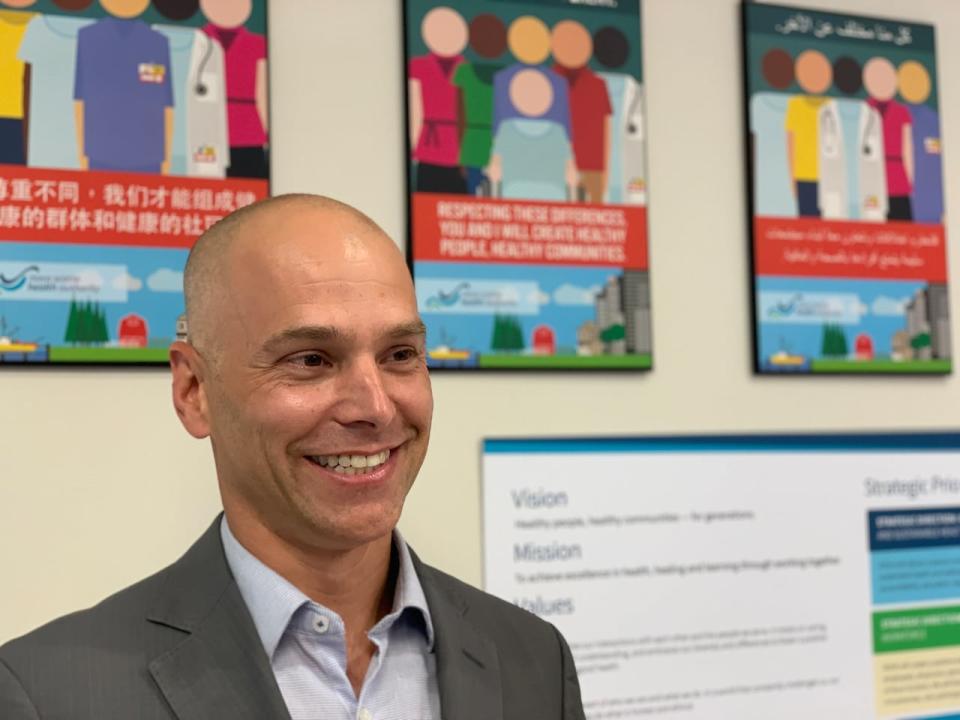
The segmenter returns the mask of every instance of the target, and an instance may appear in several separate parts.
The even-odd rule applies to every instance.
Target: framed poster
[[[434,368],[513,369],[646,369],[652,366],[649,274],[647,250],[645,128],[639,0],[576,5],[560,0],[404,0],[408,142],[409,258],[415,279],[419,309],[428,327],[428,364]]]
[[[268,194],[266,0],[10,0],[0,12],[0,316],[0,364],[165,364],[169,342],[183,329],[182,271],[188,251],[201,232],[225,215]]]
[[[950,373],[952,365],[944,216],[942,149],[933,26],[753,3],[743,5],[751,215],[756,370],[761,373]]]
[[[587,718],[768,718],[804,720],[814,717],[850,720],[960,717],[960,555],[960,435],[955,433],[848,434],[612,438],[492,439],[484,442],[482,500],[485,589],[554,623],[570,644],[579,675]]]

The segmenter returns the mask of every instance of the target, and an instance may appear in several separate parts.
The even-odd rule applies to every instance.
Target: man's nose
[[[396,408],[385,383],[382,369],[375,358],[357,358],[343,366],[341,372],[341,397],[338,406],[337,420],[344,425],[361,424],[376,428],[384,427],[392,421]]]

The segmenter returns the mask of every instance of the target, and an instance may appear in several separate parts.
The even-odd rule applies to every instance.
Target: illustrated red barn
[[[556,351],[556,342],[554,329],[547,325],[540,325],[534,328],[532,335],[532,349],[535,354],[548,355],[553,355]]]
[[[120,345],[124,347],[147,347],[148,327],[144,318],[137,314],[131,313],[121,318],[118,325],[118,340]]]
[[[864,360],[872,360],[874,357],[874,344],[869,334],[861,333],[855,338],[855,355],[857,359]]]

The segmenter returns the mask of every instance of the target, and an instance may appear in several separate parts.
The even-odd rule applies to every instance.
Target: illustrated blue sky
[[[924,288],[926,283],[919,281],[901,281],[759,277],[757,281],[757,292],[811,293],[845,295],[852,294],[859,296],[864,312],[857,324],[842,324],[849,349],[853,351],[855,338],[861,333],[868,333],[873,340],[875,356],[888,356],[891,351],[893,334],[906,328],[906,319],[902,312],[902,302],[912,298],[916,290]],[[810,324],[797,324],[762,322],[759,327],[759,353],[762,360],[779,351],[819,358],[823,336],[822,323]]]
[[[557,348],[575,349],[577,328],[584,322],[596,319],[590,290],[602,288],[609,277],[622,274],[622,268],[573,267],[564,266],[471,264],[419,262],[415,266],[415,279],[440,278],[451,280],[498,281],[505,283],[537,283],[543,300],[549,300],[548,304],[541,304],[538,315],[518,315],[528,344],[533,328],[542,324],[550,325],[556,333]],[[428,329],[428,347],[447,345],[454,348],[488,352],[493,328],[493,314],[440,313],[427,311],[421,304],[420,310]],[[583,304],[558,304],[557,297],[563,302],[579,302]]]
[[[102,303],[111,337],[114,341],[119,319],[130,312],[137,313],[146,319],[151,338],[170,338],[174,337],[176,318],[183,312],[182,271],[188,251],[184,249],[114,247],[37,243],[16,243],[4,242],[0,260],[18,262],[76,263],[90,265],[126,265],[128,274],[128,301],[124,303]],[[19,328],[16,339],[57,345],[63,343],[69,307],[67,302],[20,301],[0,299],[0,313],[10,329]],[[78,297],[79,302],[91,298]]]

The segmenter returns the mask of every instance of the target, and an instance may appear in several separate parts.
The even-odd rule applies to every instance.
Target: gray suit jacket
[[[217,520],[177,563],[113,596],[93,608],[67,616],[0,647],[0,717],[4,720],[208,720],[212,718],[236,720],[290,719],[257,632],[224,557]],[[579,687],[570,651],[555,627],[524,611],[469,586],[413,558],[435,625],[438,682],[443,720],[575,720],[583,718]]]

